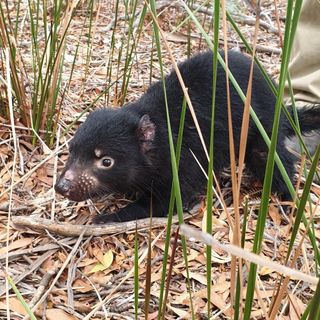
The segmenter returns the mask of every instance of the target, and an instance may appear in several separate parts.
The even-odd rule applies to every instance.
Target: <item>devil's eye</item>
[[[106,157],[102,159],[101,160],[102,166],[105,168],[111,168],[113,166],[114,162],[114,160],[112,158]]]

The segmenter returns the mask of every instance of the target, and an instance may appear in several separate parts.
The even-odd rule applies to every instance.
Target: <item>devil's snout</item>
[[[62,173],[55,186],[56,192],[71,200],[76,201],[82,201],[87,199],[91,196],[95,194],[95,189],[98,184],[98,180],[93,176],[81,167],[76,167],[71,166]]]

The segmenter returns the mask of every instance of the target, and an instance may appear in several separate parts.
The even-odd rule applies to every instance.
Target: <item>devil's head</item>
[[[156,135],[156,127],[147,114],[140,116],[122,109],[103,109],[92,112],[84,123],[80,126],[70,144],[69,150],[70,154],[65,167],[55,186],[55,190],[62,195],[74,201],[82,201],[97,195],[103,195],[113,193],[125,193],[145,189],[147,184],[151,183],[150,171],[154,166],[153,162],[157,158],[155,145]]]

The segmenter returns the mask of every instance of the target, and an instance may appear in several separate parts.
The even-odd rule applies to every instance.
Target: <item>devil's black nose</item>
[[[55,186],[55,190],[60,194],[67,197],[70,195],[70,190],[71,190],[74,183],[75,174],[74,174],[73,170],[68,169],[63,173],[62,174],[58,180]]]
[[[65,177],[61,177],[55,185],[55,191],[64,196],[67,196],[70,191],[71,184],[69,180],[64,178]]]

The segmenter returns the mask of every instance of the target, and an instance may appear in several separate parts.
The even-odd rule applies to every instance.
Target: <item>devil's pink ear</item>
[[[149,115],[145,114],[140,119],[137,132],[141,150],[143,153],[147,153],[149,151],[153,148],[153,143],[155,136],[155,125],[150,119]]]

